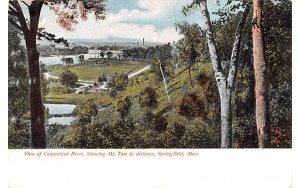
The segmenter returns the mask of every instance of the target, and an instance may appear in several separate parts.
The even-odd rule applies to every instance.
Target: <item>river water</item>
[[[100,54],[101,50],[89,50],[89,53],[85,54],[71,55],[62,56],[62,55],[59,56],[55,55],[47,57],[40,57],[40,61],[46,65],[52,65],[59,64],[63,64],[62,58],[64,57],[67,58],[73,58],[74,64],[78,64],[79,62],[79,55],[84,55],[84,59],[86,60],[90,58],[101,58]],[[118,53],[120,53],[120,51],[111,51],[113,54]],[[106,58],[106,55],[103,57]]]
[[[49,110],[49,114],[52,115],[67,115],[72,113],[76,106],[77,105],[69,104],[45,104],[45,105]],[[52,124],[69,125],[77,118],[74,116],[69,116],[67,117],[52,117],[48,119],[48,123],[49,125]]]

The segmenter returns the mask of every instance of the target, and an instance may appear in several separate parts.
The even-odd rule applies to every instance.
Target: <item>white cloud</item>
[[[115,14],[108,14],[107,18],[106,20],[96,21],[91,14],[89,18],[86,22],[80,21],[78,25],[75,26],[75,31],[71,32],[65,31],[62,29],[58,29],[59,27],[54,16],[49,16],[50,12],[49,10],[44,9],[47,14],[43,16],[47,18],[47,23],[45,26],[48,31],[56,34],[56,36],[68,38],[75,38],[98,39],[104,39],[108,37],[118,37],[125,38],[140,39],[145,38],[146,41],[153,42],[169,42],[176,41],[180,39],[180,35],[176,32],[175,27],[163,27],[157,28],[155,25],[155,19],[158,19],[165,15],[169,11],[171,11],[176,4],[176,0],[138,0],[137,3],[138,8],[130,10],[126,9],[121,10]],[[152,24],[140,24],[134,23],[134,21],[143,19],[154,19]]]
[[[175,6],[177,1],[173,0],[138,0],[137,3],[138,9],[131,9],[133,10],[123,9],[118,12],[119,13],[113,14],[108,14],[106,18],[112,21],[129,21],[146,19],[150,19],[157,18],[164,15],[165,14],[170,10],[172,10]]]
[[[76,27],[76,32],[66,32],[62,30],[58,35],[57,31],[57,36],[63,36],[67,38],[77,38],[100,39],[104,39],[110,37],[118,37],[123,38],[140,39],[145,38],[146,41],[153,42],[164,42],[164,43],[168,42],[177,41],[181,36],[176,32],[175,28],[171,27],[167,27],[159,30],[154,25],[148,24],[142,25],[130,23],[114,23],[105,21],[103,22],[98,22],[88,22],[82,23]]]

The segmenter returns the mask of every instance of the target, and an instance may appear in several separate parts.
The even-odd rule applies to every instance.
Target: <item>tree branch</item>
[[[235,40],[233,46],[230,63],[230,69],[228,73],[227,80],[227,88],[231,88],[230,89],[234,86],[233,85],[236,75],[236,71],[238,63],[240,48],[241,40],[242,36],[242,32],[246,23],[246,19],[248,16],[252,3],[250,0],[248,0],[246,7],[243,13],[237,28],[235,35]]]
[[[9,8],[8,14],[12,15],[13,16],[17,16],[17,13],[15,9],[13,9],[10,5]]]
[[[24,1],[21,2],[24,4],[28,7],[30,6]]]
[[[21,26],[14,22],[13,20],[9,19],[9,22],[15,27],[19,30],[22,31]]]
[[[214,72],[216,81],[219,89],[225,85],[226,79],[223,72],[220,60],[218,55],[216,43],[214,37],[213,30],[210,18],[209,12],[207,8],[207,4],[206,0],[197,0],[197,4],[200,6],[201,12],[203,16],[204,20],[204,28],[206,35],[207,43],[209,51],[210,57]]]
[[[29,30],[27,26],[27,23],[22,10],[17,0],[10,0],[9,3],[15,10],[14,11],[11,7],[10,10],[11,11],[15,13],[11,14],[12,15],[17,17],[20,24],[20,28],[22,31],[25,37],[26,36],[27,36],[29,32]]]

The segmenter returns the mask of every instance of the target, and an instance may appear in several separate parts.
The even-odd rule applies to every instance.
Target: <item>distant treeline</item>
[[[78,46],[71,48],[58,48],[51,46],[39,46],[38,49],[40,53],[41,56],[59,55],[69,55],[84,54],[88,53],[88,47]]]

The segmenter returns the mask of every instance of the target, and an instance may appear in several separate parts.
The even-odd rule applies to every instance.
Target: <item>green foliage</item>
[[[140,93],[139,98],[139,103],[141,106],[142,107],[147,107],[151,109],[155,109],[158,105],[157,96],[158,98],[158,96],[154,88],[150,87],[147,87]]]
[[[72,148],[86,148],[86,140],[85,138],[86,128],[84,125],[76,124],[78,125],[74,125],[70,128],[66,134],[63,139],[63,147]]]
[[[8,130],[8,148],[11,149],[15,149],[30,148],[31,144],[30,127],[30,118],[28,114],[25,114],[21,117],[12,117],[9,119]],[[14,120],[11,119],[14,118]]]
[[[266,60],[269,72],[270,92],[270,108],[271,138],[272,147],[276,147],[291,148],[292,146],[292,69],[292,1],[278,1],[277,3],[267,0],[264,6],[263,12],[265,16],[263,20],[264,28],[264,32],[265,52]]]
[[[116,73],[111,77],[109,84],[107,85],[112,88],[111,93],[112,96],[116,96],[117,92],[122,91],[125,89],[128,84],[128,75],[123,73],[120,74]]]
[[[67,86],[68,87],[75,86],[75,85],[78,80],[78,76],[69,70],[64,71],[62,74],[61,72],[60,79],[62,84]]]
[[[177,63],[188,64],[186,65],[190,66],[196,63],[203,63],[209,61],[209,57],[206,44],[205,34],[198,24],[190,24],[186,22],[182,22],[184,23],[179,23],[176,25],[178,29],[180,34],[181,34],[185,37],[181,39],[176,43],[176,59],[175,59]]]
[[[29,107],[29,85],[28,66],[26,60],[25,49],[20,45],[21,40],[19,36],[19,32],[14,26],[9,23],[8,28],[8,148],[26,148],[30,147],[31,143],[30,130],[30,116],[28,115]]]
[[[117,110],[116,108],[117,112],[121,113],[120,114],[122,119],[124,119],[128,114],[130,110],[130,108],[132,104],[131,105],[131,101],[130,97],[126,96],[128,97],[126,97],[123,99],[118,100],[117,103]]]
[[[162,46],[156,46],[155,48],[151,49],[151,57],[152,57],[150,61],[152,66],[150,72],[154,75],[156,83],[157,83],[163,80],[162,74],[160,68],[160,64],[158,60],[159,59],[161,63],[161,68],[166,78],[173,76],[174,70],[172,63],[172,56],[173,58],[172,52],[173,48],[170,43],[169,43]]]
[[[182,147],[187,148],[218,148],[219,146],[219,128],[216,126],[209,125],[204,123],[201,119],[197,118],[196,117],[186,129],[184,136],[183,136],[181,141]]]
[[[158,114],[153,117],[153,121],[154,129],[158,132],[162,132],[166,131],[168,123],[166,118],[162,115],[160,114]]]
[[[60,93],[66,94],[69,93],[67,87],[63,85],[55,85],[51,87],[50,87],[49,91],[51,92]]]
[[[275,3],[269,0],[264,3],[263,15],[264,14],[263,24],[264,28],[265,58],[268,67],[270,90],[269,94],[270,106],[270,115],[271,141],[272,147],[279,147],[287,148],[292,147],[291,143],[292,117],[292,90],[291,86],[292,70],[292,52],[291,5],[291,1],[279,1]],[[254,118],[255,114],[255,99],[254,92],[255,82],[253,73],[252,56],[251,57],[252,51],[251,32],[244,38],[249,39],[241,53],[241,59],[240,68],[237,74],[236,92],[234,96],[234,131],[235,129],[234,140],[237,147],[257,147],[257,136],[255,122]]]
[[[71,126],[63,140],[63,146],[73,148],[130,148],[134,148],[135,141],[133,132],[135,128],[131,121],[132,120],[124,120],[118,119],[119,117],[112,114],[109,117],[106,111],[104,114],[100,114],[95,120],[90,123],[82,124],[78,124]]]
[[[98,108],[94,100],[93,99],[89,99],[88,101],[87,99],[87,102],[81,105],[77,108],[78,115],[79,115],[81,123],[82,122],[90,122],[92,118],[96,116],[98,112]]]

